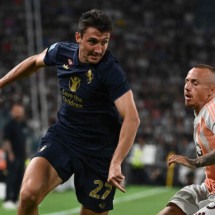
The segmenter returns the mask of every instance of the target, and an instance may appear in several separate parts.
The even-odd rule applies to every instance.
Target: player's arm
[[[45,65],[44,60],[43,62],[46,52],[46,50],[45,49],[42,53],[35,55],[32,56],[26,59],[20,63],[11,70],[4,76],[0,79],[0,88],[2,88],[10,83],[14,81],[25,77],[28,76],[34,72],[36,72],[40,67],[44,67]]]
[[[130,90],[122,96],[115,101],[115,104],[118,111],[122,117],[123,121],[120,133],[118,145],[114,153],[111,163],[109,173],[108,181],[110,182],[116,187],[123,192],[125,192],[125,191],[121,184],[124,179],[124,177],[121,172],[121,165],[124,159],[128,153],[134,142],[134,141],[140,122],[138,114],[135,103],[134,104],[133,94],[131,90]]]
[[[179,155],[175,155],[171,156],[168,162],[168,165],[171,165],[173,163],[177,163],[188,167],[194,169],[200,167],[208,166],[210,165],[214,165],[215,163],[215,149],[208,153],[194,159],[191,159],[184,156]]]
[[[190,159],[194,166],[197,167],[202,167],[206,166],[213,165],[215,164],[215,149],[206,154],[196,158],[197,159]]]

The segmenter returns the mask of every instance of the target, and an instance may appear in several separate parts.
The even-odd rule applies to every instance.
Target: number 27
[[[104,183],[100,180],[96,180],[95,179],[94,184],[99,185],[96,188],[89,193],[89,196],[93,197],[93,198],[105,200],[110,193],[112,189],[112,185],[107,182]],[[101,195],[98,194],[98,192],[105,186],[107,188],[105,192]]]

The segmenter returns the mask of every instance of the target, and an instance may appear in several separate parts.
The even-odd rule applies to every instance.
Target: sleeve
[[[117,63],[119,62],[113,62],[113,63],[107,71],[106,71],[104,79],[104,83],[107,90],[112,101],[114,101],[130,90],[130,86],[129,86],[127,78],[125,73],[121,66]]]
[[[212,123],[211,124],[211,129],[214,135],[215,133],[215,122],[214,122]]]
[[[60,45],[60,43],[57,43],[53,44],[49,47],[47,51],[44,59],[44,63],[48,66],[52,66],[57,65],[57,52]]]
[[[206,124],[206,125],[208,128],[209,129],[213,132],[214,135],[215,133],[215,114],[213,110],[214,109],[208,108],[205,112],[204,117]]]

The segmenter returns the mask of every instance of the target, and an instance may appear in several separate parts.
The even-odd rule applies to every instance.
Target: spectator
[[[27,126],[24,119],[24,113],[25,113],[23,105],[17,103],[12,106],[11,111],[11,118],[5,126],[3,136],[3,144],[2,149],[6,151],[7,168],[5,180],[6,184],[6,193],[4,202],[2,207],[9,209],[15,209],[17,205],[18,197],[21,184],[24,172],[25,167],[26,151],[26,130]]]

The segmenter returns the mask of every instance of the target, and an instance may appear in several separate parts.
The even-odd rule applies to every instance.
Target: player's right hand
[[[123,187],[125,176],[121,175],[122,176],[119,176],[108,179],[108,182],[114,186],[122,192],[124,192],[125,194],[126,191],[124,187]]]

